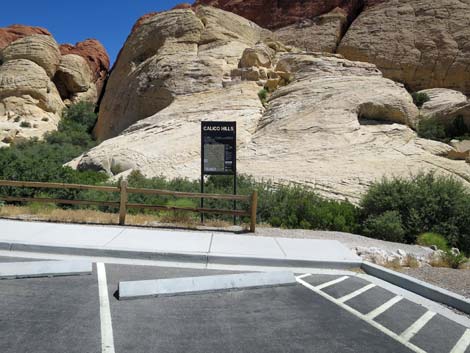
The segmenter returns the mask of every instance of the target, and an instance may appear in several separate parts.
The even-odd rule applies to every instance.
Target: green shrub
[[[96,116],[91,105],[78,103],[65,110],[57,131],[46,134],[44,141],[34,139],[5,148],[0,149],[0,179],[87,184],[95,184],[104,182],[108,177],[102,173],[90,172],[78,172],[62,165],[96,145],[88,131],[92,129],[92,125],[96,120]],[[1,187],[0,193],[14,196],[31,197],[36,196],[43,192],[51,197],[67,199],[72,198],[77,198],[82,192],[78,190],[45,190],[21,188]]]
[[[70,124],[74,130],[78,127],[86,130],[87,132],[91,132],[91,131],[95,125],[97,118],[95,111],[95,107],[92,103],[86,102],[79,102],[79,103],[72,105],[64,111],[61,122],[60,123],[59,130],[67,129]]]
[[[400,212],[394,211],[387,211],[379,215],[372,215],[368,217],[364,223],[363,230],[363,234],[366,236],[378,239],[395,242],[403,242],[405,233],[401,220]]]
[[[404,239],[407,243],[415,243],[419,234],[430,232],[441,234],[446,238],[449,246],[456,247],[466,252],[470,252],[470,193],[461,182],[449,177],[439,177],[431,173],[423,174],[407,179],[396,178],[392,179],[385,179],[372,185],[361,201],[361,220],[366,221],[369,217],[379,216],[388,211],[396,211],[400,215],[403,228],[405,232]]]
[[[268,96],[268,91],[264,88],[262,89],[258,92],[258,96],[262,103],[265,104],[266,104],[266,103]]]
[[[454,269],[458,269],[460,266],[468,261],[464,254],[460,253],[456,254],[450,250],[445,251],[444,260],[448,265],[448,266]]]
[[[449,139],[458,139],[462,140],[466,139],[470,139],[470,129],[465,123],[464,116],[460,115],[456,117],[452,123],[452,125],[448,128],[446,132]]]
[[[429,247],[434,245],[435,246],[439,249],[444,251],[448,250],[448,246],[447,241],[442,235],[435,233],[427,232],[429,233],[424,233],[420,235],[417,239],[417,244],[422,246],[426,246]]]
[[[275,227],[315,229],[350,232],[357,231],[358,209],[348,201],[339,201],[327,200],[321,197],[313,190],[295,185],[276,185],[268,181],[257,182],[251,177],[240,175],[238,179],[238,193],[248,195],[254,190],[258,190],[258,223],[267,223]],[[129,185],[133,187],[163,189],[187,192],[200,192],[200,182],[183,179],[168,180],[163,177],[146,178],[137,172],[132,172],[128,179]],[[205,193],[233,193],[233,177],[218,176],[209,178],[205,183]],[[131,203],[164,204],[171,204],[172,198],[161,195],[155,196],[133,194],[129,196]],[[205,207],[224,209],[232,209],[233,201],[215,200],[206,199]],[[207,215],[207,219],[220,219],[231,220],[230,216]],[[249,202],[237,202],[238,209],[248,210]],[[196,206],[200,200],[193,200]]]
[[[421,108],[426,102],[430,101],[430,97],[427,95],[429,94],[416,92],[412,94],[412,97],[415,104],[418,108]]]
[[[28,208],[31,213],[31,214],[35,215],[40,213],[44,213],[48,214],[52,212],[54,210],[58,208],[55,204],[47,203],[31,202],[33,203],[30,203]],[[47,195],[43,196],[47,198]]]
[[[26,121],[22,121],[20,124],[20,127],[25,128],[30,128],[32,127],[31,123]]]
[[[436,120],[434,119],[424,119],[419,122],[417,130],[418,136],[422,138],[439,141],[443,141],[447,138],[447,134],[445,126]]]
[[[465,123],[463,116],[459,116],[454,119],[451,125],[447,127],[436,119],[422,119],[418,125],[417,133],[419,137],[439,141],[446,142],[446,143],[453,139],[457,139],[461,140],[470,139],[470,129]]]

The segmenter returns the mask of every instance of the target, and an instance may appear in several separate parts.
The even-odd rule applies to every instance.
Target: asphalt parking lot
[[[0,353],[33,352],[69,352],[107,352],[171,353],[260,352],[333,352],[387,352],[470,353],[467,343],[469,332],[467,328],[416,303],[396,295],[381,287],[354,276],[298,274],[298,284],[294,286],[244,290],[228,292],[119,301],[116,292],[119,281],[125,281],[210,275],[235,272],[192,269],[109,264],[93,265],[93,275],[46,278],[7,280],[0,280]],[[103,281],[103,271],[98,277],[97,268],[104,269],[106,278],[104,296],[99,294]],[[103,314],[103,301],[110,303],[107,308],[110,318]],[[28,260],[0,257],[0,262]]]

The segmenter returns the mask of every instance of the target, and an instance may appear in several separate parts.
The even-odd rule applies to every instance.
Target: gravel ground
[[[395,252],[399,249],[403,250],[407,253],[417,256],[424,256],[433,252],[432,250],[426,247],[384,241],[353,234],[338,232],[322,231],[300,230],[292,230],[273,228],[264,228],[258,227],[255,235],[262,236],[296,238],[318,239],[337,240],[349,248],[354,251],[356,247],[376,247],[391,252]]]
[[[424,267],[422,268],[402,268],[400,271],[408,275],[443,288],[464,296],[470,299],[470,270],[458,270],[446,268],[432,268]]]

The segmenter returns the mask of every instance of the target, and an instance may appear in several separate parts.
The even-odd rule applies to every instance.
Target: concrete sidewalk
[[[178,231],[155,229],[143,229],[127,227],[79,225],[5,220],[0,220],[0,249],[4,250],[68,254],[77,255],[118,257],[170,261],[180,261],[242,265],[315,267],[339,269],[360,267],[362,260],[338,241],[262,237],[212,232]]]

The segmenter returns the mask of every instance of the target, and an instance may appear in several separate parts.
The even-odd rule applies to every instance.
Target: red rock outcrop
[[[0,50],[4,48],[14,41],[29,35],[35,34],[52,35],[49,31],[43,28],[39,27],[35,27],[16,24],[4,28],[0,28]]]
[[[328,1],[322,0],[196,0],[194,6],[203,5],[208,5],[220,8],[235,13],[252,21],[263,27],[271,29],[278,29],[301,21],[305,19],[311,19],[328,13],[337,8],[345,10],[348,15],[350,21],[352,21],[366,4],[366,0],[332,0]],[[371,1],[378,2],[383,0],[373,0]]]
[[[75,45],[76,46],[69,44],[63,44],[59,47],[62,55],[71,54],[75,54],[81,56],[86,59],[93,73],[99,95],[101,91],[108,72],[110,67],[110,60],[106,50],[102,44],[98,40],[92,39],[88,39]]]

